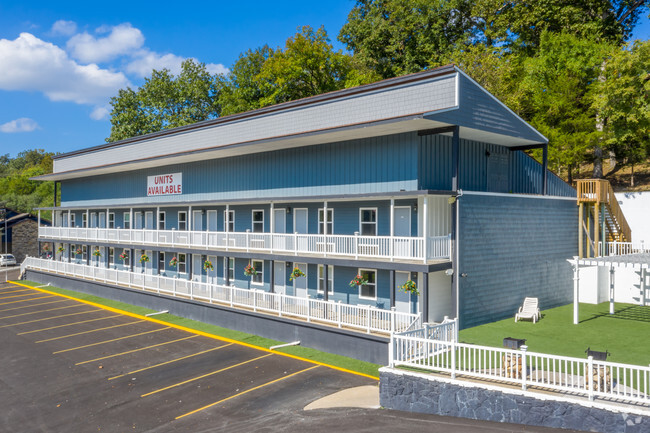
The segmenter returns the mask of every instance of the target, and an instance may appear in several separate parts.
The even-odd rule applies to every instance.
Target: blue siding
[[[459,274],[466,273],[466,277],[460,278],[459,301],[461,326],[465,328],[501,319],[513,317],[526,296],[538,297],[542,308],[550,308],[571,302],[573,293],[572,270],[567,260],[578,254],[577,207],[572,200],[500,196],[482,196],[466,194],[459,201]]]
[[[151,203],[173,201],[198,201],[274,197],[287,197],[334,194],[355,194],[415,190],[417,186],[417,156],[418,136],[414,133],[402,134],[254,154],[243,156],[161,167],[124,173],[120,176],[108,175],[61,181],[62,205],[77,205],[89,203],[97,205],[139,202]],[[183,194],[160,197],[146,197],[147,176],[174,172],[183,172]]]

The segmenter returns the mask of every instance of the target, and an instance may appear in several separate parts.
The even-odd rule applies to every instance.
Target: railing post
[[[257,310],[257,291],[256,289],[252,289],[253,299],[253,308],[256,313]]]
[[[395,331],[396,327],[396,319],[395,315],[396,309],[395,307],[391,307],[390,316],[390,326],[391,338],[392,340],[392,335]]]
[[[294,236],[294,255],[297,256],[298,254],[298,246],[297,244],[298,232],[295,232],[293,236]]]
[[[394,333],[391,332],[390,338],[389,351],[389,355],[388,353],[389,359],[389,367],[393,368],[394,366],[395,345],[395,340]]]
[[[341,328],[342,326],[341,307],[341,301],[339,300],[337,304],[337,320],[338,328]]]
[[[526,392],[527,386],[526,380],[527,378],[527,358],[526,354],[527,350],[527,345],[523,345],[519,348],[522,352],[521,356],[522,360],[522,369],[521,373],[522,379],[522,390]]]
[[[250,229],[246,229],[246,251],[249,252],[250,246]]]
[[[310,322],[311,320],[311,306],[310,295],[307,295],[307,322]]]
[[[279,317],[282,317],[283,310],[284,304],[284,294],[279,294],[278,299],[278,307]]]
[[[227,287],[229,290],[229,292],[230,306],[233,307],[234,288],[232,285],[231,286],[227,286]]]
[[[176,286],[177,278],[176,276],[173,280],[173,288],[172,286],[173,292],[173,296],[176,296]]]
[[[593,356],[588,356],[587,361],[587,372],[585,372],[586,378],[587,378],[586,382],[588,389],[587,388],[588,393],[588,397],[590,401],[593,401],[594,397],[593,376],[594,375],[593,368]]]
[[[367,331],[368,335],[370,333],[371,321],[370,313],[371,313],[369,304],[367,307],[366,305],[367,311],[367,324],[366,329],[367,327]]]
[[[452,341],[451,346],[451,378],[455,380],[456,374],[456,343]]]
[[[359,240],[358,242],[359,232],[354,232],[355,240],[355,260],[358,260],[358,246]]]

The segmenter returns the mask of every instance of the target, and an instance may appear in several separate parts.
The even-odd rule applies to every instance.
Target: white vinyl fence
[[[148,290],[169,295],[212,303],[216,302],[234,307],[241,307],[285,316],[303,319],[309,322],[317,321],[344,327],[359,329],[368,332],[387,333],[397,332],[416,326],[421,326],[420,314],[411,314],[365,306],[353,305],[304,297],[297,297],[251,289],[245,289],[228,286],[212,284],[143,273],[132,272],[38,258],[27,257],[21,266],[21,271],[28,269],[39,270],[139,289]]]
[[[521,350],[498,348],[394,334],[391,338],[389,353],[390,366],[406,366],[449,374],[452,379],[461,376],[488,380],[492,383],[499,382],[519,385],[524,391],[533,388],[585,396],[591,399],[597,398],[622,401],[646,405],[650,404],[649,394],[650,388],[650,367],[638,366],[595,360],[591,357],[584,359],[529,352],[524,345]]]
[[[641,253],[650,252],[650,245],[645,245],[643,241],[639,242],[606,242],[606,254],[609,256],[624,255]]]

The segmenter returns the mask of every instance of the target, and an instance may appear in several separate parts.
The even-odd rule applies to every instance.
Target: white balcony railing
[[[27,257],[21,265],[21,270],[30,269],[43,271],[133,288],[211,303],[216,303],[279,315],[281,317],[291,317],[343,327],[358,329],[368,333],[373,332],[386,334],[403,331],[410,328],[422,326],[420,314],[412,314],[375,308],[370,306],[349,305],[338,302],[328,301],[261,291],[160,276],[151,274],[132,272],[38,258]]]
[[[380,236],[298,234],[236,232],[194,231],[90,228],[39,227],[39,237],[49,239],[60,240],[71,243],[81,242],[86,243],[126,243],[134,245],[194,248],[223,251],[233,250],[251,252],[262,252],[298,255],[307,254],[325,256],[340,256],[352,258],[371,258],[393,260],[412,260],[449,259],[451,248],[451,236],[428,237],[425,245],[423,237],[402,237]]]
[[[643,241],[639,242],[606,242],[606,254],[609,256],[624,255],[642,253],[650,252],[650,245],[645,245]],[[601,242],[599,242],[600,247]]]

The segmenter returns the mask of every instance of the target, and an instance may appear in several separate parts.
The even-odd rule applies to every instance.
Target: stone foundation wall
[[[499,389],[493,385],[480,386],[475,383],[455,381],[451,379],[383,367],[380,371],[380,405],[385,408],[405,411],[483,420],[605,433],[642,433],[650,431],[650,410],[646,408],[632,408],[628,411],[587,401],[583,402],[542,394],[537,397],[519,390],[505,388]]]
[[[38,225],[36,221],[27,219],[17,223],[12,228],[12,246],[11,253],[15,256],[18,263],[21,263],[27,256],[38,257]]]

